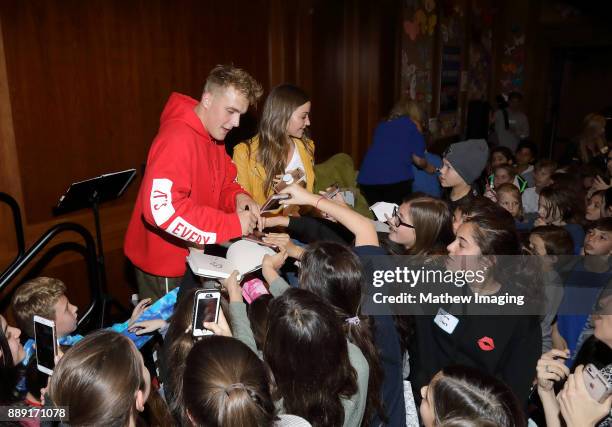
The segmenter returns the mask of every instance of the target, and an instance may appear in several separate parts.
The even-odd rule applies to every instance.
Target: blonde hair
[[[394,105],[389,114],[388,120],[392,120],[402,116],[406,116],[416,123],[420,126],[423,126],[423,114],[417,102],[406,96],[399,99]]]
[[[588,163],[591,159],[594,151],[598,154],[599,152],[607,143],[605,136],[606,118],[600,114],[590,113],[585,116],[583,121],[583,125],[580,136],[580,143],[579,150],[581,159],[583,163]]]
[[[499,165],[494,168],[493,167],[493,171],[494,175],[497,170],[504,170],[507,172],[511,179],[513,179],[516,177],[517,173],[516,169],[512,166],[505,164],[501,164],[503,165]]]
[[[262,86],[249,74],[245,70],[229,65],[217,65],[212,69],[207,78],[204,88],[204,93],[208,92],[212,92],[220,88],[224,88],[233,87],[244,95],[248,100],[250,105],[255,105],[258,100],[263,94]]]
[[[519,207],[519,212],[517,216],[518,220],[522,220],[524,212],[523,210],[522,197],[519,189],[512,183],[505,183],[500,185],[496,189],[496,193],[498,197],[498,201],[501,194],[507,194],[512,195],[517,202]]]
[[[58,279],[46,277],[38,277],[27,282],[19,286],[12,299],[12,307],[16,322],[19,328],[29,336],[34,337],[33,317],[37,315],[51,320],[55,320],[55,311],[54,306],[61,296],[65,295],[66,287],[64,283]]]

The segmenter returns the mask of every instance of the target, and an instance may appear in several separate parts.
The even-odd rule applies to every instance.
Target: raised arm
[[[355,246],[364,246],[368,245],[377,246],[379,245],[378,237],[374,225],[369,218],[366,218],[349,207],[330,200],[321,195],[316,195],[309,192],[299,185],[292,185],[282,190],[282,193],[291,194],[291,198],[283,201],[284,204],[293,205],[305,205],[314,207],[332,217],[352,232],[355,236]]]

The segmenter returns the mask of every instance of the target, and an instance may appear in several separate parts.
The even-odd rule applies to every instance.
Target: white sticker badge
[[[434,323],[438,326],[444,331],[449,334],[453,333],[456,327],[459,322],[459,319],[445,311],[445,310],[440,307],[437,314],[434,319]]]

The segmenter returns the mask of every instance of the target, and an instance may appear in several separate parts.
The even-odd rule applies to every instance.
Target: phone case
[[[274,194],[267,200],[261,208],[260,212],[262,213],[272,211],[274,211],[282,206],[280,206],[280,201],[283,200],[289,199],[291,196],[288,194]]]
[[[269,247],[273,249],[278,249],[278,246],[263,241],[262,239],[263,233],[260,232],[256,233],[254,232],[250,234],[243,237],[242,239],[245,240]]]
[[[298,183],[305,179],[305,172],[300,168],[296,169],[288,173],[284,174],[280,182],[277,183],[274,187],[275,192],[277,193],[281,191],[288,186],[294,183]]]
[[[334,196],[340,192],[340,189],[338,185],[337,184],[333,184],[329,187],[332,187],[332,189],[324,194],[323,195],[324,197],[328,199],[332,199]]]
[[[242,289],[242,295],[249,305],[256,299],[262,295],[269,294],[269,293],[263,282],[259,279],[255,278],[244,283]]]
[[[220,293],[209,289],[201,289],[196,292],[194,296],[195,301],[194,306],[192,321],[192,336],[202,336],[213,335],[213,332],[202,327],[196,327],[197,318],[199,310],[199,304],[204,303],[199,298],[200,295],[205,294],[216,294],[216,303],[215,324],[218,320],[219,313],[220,307]]]
[[[583,371],[583,376],[587,390],[593,399],[601,403],[612,393],[612,386],[593,364],[588,364]]]
[[[39,364],[38,347],[36,351],[37,367],[38,370],[48,375],[52,375],[56,357],[58,353],[57,337],[56,335],[55,322],[51,320],[35,315],[33,320],[34,322],[35,342],[37,342],[36,323],[41,324],[47,327],[51,328],[52,352],[52,360],[50,361],[53,367],[50,367]]]

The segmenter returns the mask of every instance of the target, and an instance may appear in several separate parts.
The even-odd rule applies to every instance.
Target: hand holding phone
[[[291,198],[291,194],[286,194],[275,194],[271,195],[261,208],[260,213],[275,211],[281,207],[280,202],[287,199]]]
[[[612,393],[612,386],[596,367],[592,364],[587,364],[583,371],[584,382],[587,390],[592,398],[599,403],[603,403]]]
[[[55,365],[55,360],[59,352],[56,336],[55,321],[34,315],[34,326],[36,349],[37,369],[41,372],[52,376]]]
[[[271,243],[266,242],[262,239],[267,235],[259,230],[254,230],[253,233],[243,237],[243,240],[245,240],[253,242],[261,245],[269,247],[273,249],[277,250],[279,249],[278,245]]]
[[[610,414],[610,408],[612,405],[612,397],[604,398],[599,392],[593,393],[597,389],[602,390],[603,383],[597,385],[593,384],[593,388],[589,387],[593,378],[599,373],[592,369],[588,369],[581,365],[578,365],[573,373],[568,378],[561,391],[557,394],[556,399],[559,404],[560,414],[562,418],[567,426],[593,426],[598,425],[598,421]],[[601,380],[593,380],[598,383]]]
[[[192,335],[198,337],[208,335],[213,335],[213,331],[209,330],[204,327],[204,322],[217,323],[219,314],[220,304],[220,292],[206,289],[197,291],[194,297],[194,305]]]
[[[274,192],[278,193],[290,185],[296,183],[302,182],[306,177],[304,172],[301,168],[297,168],[293,170],[282,175],[280,180],[274,187]]]
[[[340,192],[340,188],[338,184],[334,183],[329,187],[327,191],[321,195],[328,199],[332,199]]]
[[[233,336],[230,328],[224,315],[223,310],[219,311],[218,323],[209,322],[205,322],[204,325],[206,328],[213,332],[214,335],[221,336],[231,337]]]

